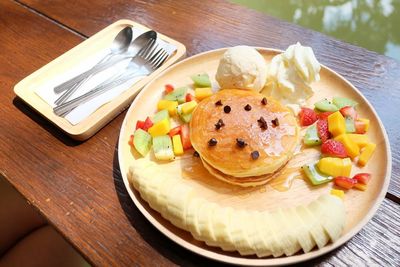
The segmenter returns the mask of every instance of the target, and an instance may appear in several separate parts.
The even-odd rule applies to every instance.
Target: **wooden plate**
[[[129,137],[134,131],[136,121],[156,113],[156,103],[162,96],[164,85],[169,83],[178,86],[191,85],[190,75],[206,72],[213,78],[217,68],[219,60],[227,48],[225,48],[199,54],[174,65],[162,73],[144,88],[131,105],[122,126],[119,141],[119,162],[125,185],[134,203],[143,214],[155,227],[172,240],[182,246],[196,253],[215,260],[233,264],[258,266],[263,265],[281,265],[299,262],[314,258],[335,249],[347,241],[359,231],[369,221],[376,211],[384,197],[389,184],[391,169],[391,155],[388,139],[383,126],[374,109],[356,88],[342,77],[327,67],[321,67],[321,81],[312,85],[317,93],[309,100],[309,106],[324,97],[343,96],[356,100],[359,104],[358,111],[361,117],[370,118],[371,124],[368,134],[371,141],[377,143],[377,148],[368,165],[361,170],[353,165],[352,175],[361,171],[372,173],[373,177],[366,191],[350,190],[345,195],[346,219],[346,225],[343,234],[340,239],[321,249],[315,249],[307,254],[301,253],[289,257],[271,258],[244,257],[236,253],[229,253],[217,248],[210,247],[201,242],[195,240],[190,233],[177,228],[164,219],[145,202],[129,183],[127,176],[129,166],[135,163],[136,159],[128,144]],[[229,206],[263,211],[274,209],[278,207],[288,207],[308,203],[324,193],[328,193],[332,187],[332,183],[319,186],[312,186],[305,180],[296,178],[300,166],[304,163],[312,162],[319,158],[319,153],[317,149],[305,149],[298,153],[283,170],[277,179],[265,186],[256,188],[246,189],[234,186],[221,182],[210,175],[201,164],[198,158],[192,157],[193,151],[189,151],[183,156],[172,162],[160,164],[157,170],[160,175],[181,176],[183,182],[195,187],[196,193],[209,200],[218,202],[221,206]],[[268,62],[281,51],[267,48],[257,48]],[[286,186],[291,183],[291,187]]]

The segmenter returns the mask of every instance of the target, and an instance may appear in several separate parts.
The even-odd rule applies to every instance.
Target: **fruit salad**
[[[353,100],[342,97],[335,97],[331,100],[323,99],[314,104],[314,109],[303,107],[299,114],[299,122],[302,127],[307,127],[303,142],[305,146],[320,146],[322,157],[319,161],[311,164],[304,165],[302,169],[313,185],[319,185],[333,181],[337,187],[347,190],[353,188],[364,191],[367,189],[367,185],[371,177],[370,173],[360,173],[350,178],[351,171],[353,164],[357,164],[361,167],[365,166],[371,157],[377,145],[370,141],[367,134],[370,122],[368,118],[360,118],[356,110],[358,103]],[[344,196],[338,189],[333,189],[331,193],[340,197]]]
[[[177,156],[183,155],[184,151],[192,148],[189,136],[189,124],[193,111],[196,107],[198,102],[212,95],[211,83],[208,74],[203,73],[191,76],[194,84],[194,91],[188,86],[175,88],[172,84],[165,85],[164,95],[162,99],[158,101],[157,106],[158,112],[152,116],[136,122],[136,128],[133,134],[130,136],[129,145],[135,149],[140,155],[144,157],[152,150],[156,159],[161,160],[172,160]]]

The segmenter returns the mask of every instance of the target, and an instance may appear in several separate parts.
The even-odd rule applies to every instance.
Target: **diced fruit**
[[[302,107],[300,112],[299,113],[300,126],[308,126],[314,123],[318,119],[316,114],[315,111],[309,108]]]
[[[317,129],[318,135],[323,143],[329,139],[330,135],[328,128],[328,123],[327,119],[321,119],[319,120],[318,120],[316,125]]]
[[[195,91],[195,97],[200,101],[212,95],[213,93],[210,87],[205,87],[207,88],[196,88]]]
[[[187,114],[193,113],[192,112],[195,108],[197,106],[197,102],[195,101],[191,101],[189,102],[185,102],[187,103],[182,104],[182,113],[186,115]]]
[[[351,99],[343,97],[334,97],[332,100],[333,104],[339,108],[340,109],[346,106],[348,106],[355,107],[358,103],[355,101]]]
[[[345,148],[343,144],[337,141],[333,140],[329,139],[331,140],[328,140],[322,144],[321,149],[322,154],[329,156],[342,158],[346,158],[347,156],[347,154]]]
[[[166,84],[165,87],[165,92],[166,94],[170,93],[174,91],[174,86],[170,84]]]
[[[335,140],[338,141],[343,144],[345,148],[348,155],[352,158],[354,158],[360,154],[360,150],[358,145],[350,139],[348,135],[346,134],[342,134],[340,135],[335,137]]]
[[[341,111],[337,111],[328,116],[328,128],[330,133],[334,136],[341,135],[339,134],[344,134],[346,131],[345,119],[344,118],[340,112]]]
[[[332,189],[330,192],[330,194],[338,197],[341,199],[344,199],[344,196],[345,194],[343,190],[336,189]]]
[[[365,166],[367,162],[368,162],[372,155],[376,147],[376,144],[372,143],[370,143],[366,145],[360,155],[358,163],[361,166]]]
[[[371,178],[371,174],[367,173],[360,173],[356,174],[353,178],[353,179],[357,180],[358,183],[366,185],[367,183],[368,185],[368,183]]]
[[[323,112],[318,114],[318,116],[320,120],[324,120],[328,118],[328,116],[332,114],[334,112],[329,112],[329,111],[327,112]]]
[[[347,134],[350,140],[357,144],[359,148],[362,148],[366,146],[369,142],[368,136],[363,134]]]
[[[354,107],[350,106],[345,106],[340,109],[340,111],[344,118],[345,117],[350,117],[354,119],[356,119],[358,116],[356,110],[355,111]]]
[[[128,143],[130,146],[134,146],[133,142],[134,138],[134,135],[133,134],[131,135],[130,136]]]
[[[177,156],[182,155],[184,153],[182,144],[180,135],[178,134],[179,135],[174,135],[172,138],[173,148],[174,154]]]
[[[195,85],[195,87],[203,88],[206,87],[211,87],[211,82],[209,77],[207,73],[202,73],[204,74],[199,74],[191,76],[191,78],[193,81]]]
[[[348,158],[343,158],[326,157],[321,159],[318,161],[317,166],[322,173],[336,177],[337,176],[349,176],[351,172],[352,164],[350,159]]]
[[[186,93],[185,101],[188,102],[195,100],[194,96],[192,94],[188,93],[187,95]]]
[[[354,189],[355,188],[362,191],[366,191],[367,187],[367,185],[358,183],[354,185]]]
[[[166,118],[170,119],[169,118],[169,114],[168,110],[162,110],[158,112],[153,116],[152,122],[153,120],[153,123],[156,123]]]
[[[148,131],[152,137],[169,134],[170,128],[170,123],[169,118],[164,118],[164,119],[156,123],[150,128],[149,127]]]
[[[146,131],[148,131],[148,130],[153,124],[152,120],[148,117],[147,117],[145,121],[142,129]]]
[[[149,151],[151,147],[152,139],[151,135],[145,131],[141,129],[137,129],[134,133],[133,143],[136,150],[144,157]]]
[[[177,113],[179,117],[183,122],[188,123],[189,123],[192,117],[192,114],[191,113],[187,114],[183,114],[182,107],[185,104],[180,104],[182,105],[178,105],[177,109]]]
[[[156,159],[163,160],[170,160],[174,159],[174,154],[171,139],[168,135],[161,135],[153,138],[153,149]]]
[[[355,126],[354,119],[350,117],[345,117],[346,133],[354,133],[355,131]]]
[[[144,125],[145,122],[140,120],[138,120],[136,124],[135,130],[139,129],[143,129]]]
[[[185,102],[186,95],[188,88],[186,87],[179,87],[181,88],[176,88],[175,90],[168,94],[164,97],[165,100],[178,101],[179,105],[180,104]]]
[[[320,172],[317,167],[316,164],[310,164],[302,166],[302,168],[304,172],[309,179],[310,181],[313,185],[317,185],[325,183],[330,181],[334,178],[332,176],[326,175]]]
[[[321,111],[329,111],[334,112],[339,110],[339,108],[330,101],[328,99],[324,99],[314,104],[315,108]]]
[[[303,140],[304,144],[310,146],[319,145],[321,144],[321,140],[318,135],[317,129],[316,128],[316,124],[314,124],[307,128],[307,129]]]
[[[192,146],[190,139],[190,132],[189,125],[187,124],[185,124],[181,126],[181,133],[180,131],[181,139],[184,151],[185,150],[190,149]]]
[[[168,135],[172,138],[174,135],[180,134],[181,130],[181,126],[177,126],[177,127],[172,128],[169,133]]]
[[[176,107],[178,106],[178,102],[176,101],[172,101],[163,99],[158,102],[157,107],[158,110],[168,110],[169,114],[170,115],[172,116],[176,114]]]
[[[354,187],[357,183],[357,181],[353,179],[343,176],[339,176],[334,178],[334,184],[342,188],[346,189],[350,189]]]
[[[355,120],[355,132],[358,134],[364,134],[368,131],[370,123],[369,119],[361,118],[359,118]]]

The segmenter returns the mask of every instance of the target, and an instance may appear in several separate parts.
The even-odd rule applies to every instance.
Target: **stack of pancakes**
[[[190,137],[193,147],[199,154],[204,165],[212,175],[229,183],[242,186],[255,186],[263,184],[269,181],[274,173],[284,166],[293,155],[298,142],[299,132],[295,116],[285,107],[277,101],[250,90],[224,89],[199,103],[192,115],[190,126]]]

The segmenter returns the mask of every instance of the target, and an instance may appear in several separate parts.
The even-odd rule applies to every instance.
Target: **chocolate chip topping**
[[[231,107],[227,105],[225,106],[224,107],[224,112],[226,113],[230,113],[231,109]]]
[[[214,146],[218,143],[216,139],[215,138],[211,138],[208,142],[209,147],[210,146]]]
[[[259,125],[260,128],[264,130],[267,130],[268,128],[268,127],[267,123],[263,117],[260,117],[259,121],[258,119],[257,121]]]
[[[199,153],[196,151],[194,151],[193,156],[196,157],[200,157]]]
[[[274,127],[275,127],[279,126],[279,122],[278,118],[275,118],[275,119],[271,121],[271,122],[273,126]]]
[[[236,145],[240,148],[244,148],[247,144],[244,140],[240,138],[236,138]]]
[[[261,101],[261,102],[263,105],[267,105],[267,99],[265,96]]]
[[[221,100],[219,100],[214,104],[217,106],[222,106],[223,105]]]
[[[252,108],[248,103],[244,108],[246,111],[250,111]]]
[[[251,157],[254,161],[255,160],[259,158],[259,152],[257,151],[252,151],[251,153]]]
[[[218,130],[222,127],[225,126],[225,125],[222,119],[219,119],[217,123],[215,125],[215,129]]]

